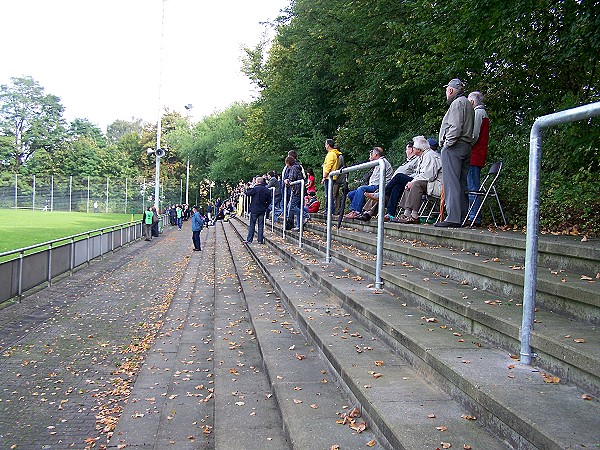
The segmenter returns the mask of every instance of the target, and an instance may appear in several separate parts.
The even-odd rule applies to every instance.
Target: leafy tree
[[[123,137],[129,134],[135,133],[140,135],[142,128],[143,124],[141,119],[132,118],[131,121],[120,120],[116,120],[111,123],[107,128],[106,135],[107,140],[112,143],[116,143]]]
[[[14,172],[18,172],[20,167],[29,160],[38,149],[44,149],[51,154],[61,143],[65,130],[62,116],[64,109],[58,97],[50,94],[44,94],[44,90],[32,77],[11,78],[11,85],[0,85],[0,127],[3,135],[12,137],[13,145],[11,150],[12,168]]]

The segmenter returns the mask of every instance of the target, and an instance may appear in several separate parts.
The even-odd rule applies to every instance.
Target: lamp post
[[[185,197],[186,201],[186,204],[189,205],[189,180],[190,160],[189,155],[188,153],[186,172],[186,193]],[[191,110],[194,106],[191,104],[186,104],[185,108],[187,112],[188,122],[189,122]]]

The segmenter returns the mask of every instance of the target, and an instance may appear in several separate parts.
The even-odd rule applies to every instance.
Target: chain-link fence
[[[128,213],[134,212],[139,213],[144,210],[146,206],[154,204],[155,183],[153,179],[137,178],[133,179],[89,177],[28,176],[4,173],[0,175],[0,208],[13,208],[62,211],[95,212]],[[181,203],[184,188],[182,180],[163,179],[160,186],[160,206]]]

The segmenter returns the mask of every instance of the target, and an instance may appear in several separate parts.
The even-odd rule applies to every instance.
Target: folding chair
[[[430,219],[435,219],[433,223],[439,221],[441,200],[438,196],[423,194],[422,197],[422,203],[420,208],[419,213],[420,218],[424,219],[424,223],[430,223]]]
[[[507,224],[503,210],[496,188],[496,183],[502,170],[503,162],[496,162],[490,166],[488,173],[482,182],[479,191],[469,191],[468,194],[475,196],[475,200],[471,204],[462,224],[464,226],[467,221],[472,210],[477,203],[478,199],[482,198],[474,218],[471,224],[471,228],[473,225],[480,216],[483,207],[487,199],[495,196],[505,227]],[[498,226],[495,217],[491,203],[489,206],[493,221],[495,226]]]

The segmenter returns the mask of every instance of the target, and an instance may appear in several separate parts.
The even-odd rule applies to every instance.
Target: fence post
[[[35,173],[32,178],[32,210],[35,210]]]
[[[18,301],[21,302],[22,296],[22,283],[23,265],[24,251],[21,251],[19,255],[19,259],[18,280]]]
[[[18,207],[18,176],[15,172],[15,182],[14,191],[15,209],[19,208]]]
[[[52,282],[52,273],[51,275],[52,267],[52,263],[51,265],[52,259],[52,243],[49,244],[48,253],[48,258],[47,256],[48,265],[47,282],[48,286],[51,286]]]

